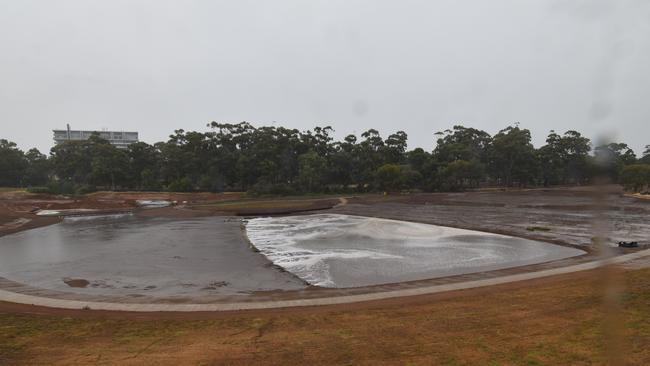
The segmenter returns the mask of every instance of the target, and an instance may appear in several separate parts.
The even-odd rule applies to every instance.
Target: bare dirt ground
[[[168,315],[162,318],[146,314],[124,314],[34,309],[28,313],[9,304],[0,304],[0,364],[19,365],[302,365],[588,365],[613,364],[608,357],[609,345],[625,365],[646,365],[650,363],[650,296],[650,270],[619,272],[620,286],[624,288],[620,301],[614,309],[605,302],[602,272],[593,271],[529,282],[468,291],[343,306],[251,312]],[[620,338],[613,337],[604,325],[613,321],[621,325]],[[624,344],[623,350],[615,350],[614,344]]]
[[[33,194],[18,190],[0,190],[0,236],[26,229],[56,223],[58,218],[37,216],[35,213],[39,210],[60,210],[89,209],[100,210],[94,213],[107,213],[116,211],[133,210],[144,216],[190,217],[214,215],[241,216],[274,215],[330,209],[340,203],[339,197],[306,197],[272,198],[248,198],[241,193],[234,192],[224,193],[178,193],[156,192],[98,192],[82,196],[69,196],[42,194]],[[164,200],[173,202],[172,207],[157,209],[138,210],[137,200]]]
[[[216,194],[212,193],[177,193],[155,192],[99,192],[81,196],[71,196],[40,194],[33,194],[20,190],[2,190],[0,194],[0,236],[27,229],[51,224],[60,221],[55,217],[45,217],[35,215],[38,210],[94,209],[105,212],[133,210],[137,208],[136,200],[162,200],[175,201],[180,208],[196,203],[212,203],[240,199],[241,194],[235,193]]]
[[[138,314],[89,311],[69,311],[0,303],[0,364],[64,364],[186,364],[209,365],[234,364],[317,364],[568,365],[612,364],[608,351],[620,356],[626,364],[650,365],[650,272],[647,261],[639,261],[615,271],[589,271],[545,279],[449,293],[325,307],[224,313],[169,314]],[[80,198],[57,197],[16,192],[0,192],[0,235],[56,222],[56,218],[35,216],[31,211],[37,206],[44,209],[85,208],[118,209],[133,208],[136,199],[167,199],[181,202],[175,207],[143,211],[138,214],[171,216],[237,214],[285,213],[336,206],[331,212],[409,220],[506,234],[580,247],[594,253],[592,239],[600,230],[606,230],[609,241],[635,240],[646,246],[650,238],[650,201],[629,196],[614,188],[602,193],[591,188],[568,189],[471,192],[451,194],[375,195],[348,197],[344,206],[334,197],[251,200],[238,200],[238,196],[210,194],[124,193],[98,193]],[[618,289],[621,296],[613,304],[604,300],[607,286]],[[618,332],[605,327],[611,323],[620,324]]]
[[[402,195],[383,197],[372,196],[352,198],[347,205],[335,208],[334,212],[412,221],[498,233],[584,248],[594,248],[593,239],[600,231],[607,232],[607,243],[615,244],[619,241],[638,241],[641,246],[650,245],[650,201],[626,195],[617,187],[607,186],[602,191],[592,187],[526,190]]]

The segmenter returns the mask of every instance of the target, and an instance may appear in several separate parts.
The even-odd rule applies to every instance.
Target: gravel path
[[[633,262],[642,266],[650,266],[650,261],[644,259],[650,255],[650,248],[639,252],[623,255],[603,260],[598,260],[570,266],[539,271],[456,283],[382,292],[334,297],[257,302],[241,302],[209,304],[135,304],[80,301],[48,298],[16,293],[0,290],[0,301],[31,305],[67,309],[86,309],[116,311],[149,312],[184,312],[207,311],[225,311],[266,309],[343,304],[429,294],[458,290],[469,289],[528,280],[594,269],[607,265],[618,264]]]

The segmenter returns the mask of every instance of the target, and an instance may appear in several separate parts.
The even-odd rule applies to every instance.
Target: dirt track
[[[480,289],[343,306],[228,313],[166,314],[141,314],[80,311],[75,312],[0,304],[0,364],[17,365],[189,365],[403,365],[585,365],[608,364],[606,357],[607,345],[612,341],[603,332],[602,325],[614,319],[625,325],[622,340],[626,351],[619,354],[623,365],[646,365],[650,362],[649,341],[648,270],[631,271],[619,280],[625,288],[622,305],[625,310],[613,316],[604,303],[603,273],[591,271],[539,280]]]

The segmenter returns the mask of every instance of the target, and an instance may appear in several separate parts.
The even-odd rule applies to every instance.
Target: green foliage
[[[116,148],[107,142],[101,142],[94,145],[91,151],[92,153],[91,168],[88,182],[98,185],[109,187],[114,190],[117,186],[121,186],[125,183],[124,179],[127,173],[127,156],[125,152]]]
[[[422,174],[412,168],[408,165],[386,164],[379,167],[375,173],[375,185],[381,190],[385,192],[395,192],[404,189],[411,189],[420,187],[423,179]]]
[[[157,191],[161,189],[160,181],[156,178],[156,174],[153,169],[147,168],[141,170],[139,176],[136,180],[132,180],[132,186],[142,190],[153,191]]]
[[[468,187],[477,187],[485,174],[485,166],[477,160],[468,161],[462,160],[457,160],[448,164],[440,173],[440,188],[443,190],[453,190],[451,191],[461,190]]]
[[[83,183],[88,181],[91,172],[92,156],[91,142],[87,141],[67,141],[51,148],[51,154],[50,158],[52,167],[55,174],[61,179],[68,179],[75,183]]]
[[[400,166],[395,164],[386,164],[378,168],[375,175],[378,187],[384,191],[391,192],[398,191],[402,188],[403,184],[402,174],[402,170]]]
[[[490,161],[489,165],[492,176],[505,186],[510,186],[516,183],[518,186],[525,186],[534,183],[539,174],[538,173],[539,166],[535,150],[531,142],[530,130],[510,126],[502,130],[496,135],[493,138],[491,147],[489,151]]]
[[[76,186],[74,190],[75,194],[81,195],[91,193],[97,191],[97,189],[96,187],[92,185],[84,184],[85,185],[80,185]]]
[[[632,164],[634,165],[629,165],[623,168],[621,174],[621,182],[627,190],[635,192],[641,192],[646,189],[650,186],[650,165],[642,164]]]
[[[31,186],[26,188],[26,191],[30,193],[42,194],[43,193],[51,193],[50,190],[50,188],[45,186]]]
[[[187,177],[183,177],[173,181],[168,185],[167,190],[171,192],[190,192],[194,190],[193,187],[191,180]]]
[[[22,186],[23,180],[23,176],[27,168],[27,162],[22,151],[17,148],[15,143],[8,141],[4,139],[0,139],[0,186],[11,187],[18,187]]]
[[[292,195],[297,193],[296,190],[287,184],[283,183],[270,183],[263,180],[256,183],[248,192],[253,196],[276,195]]]
[[[624,143],[610,143],[608,144],[599,146],[594,149],[596,174],[607,177],[612,181],[616,182],[619,180],[619,176],[623,168],[628,165],[635,164],[637,161],[635,153]]]
[[[548,143],[539,149],[537,154],[540,162],[543,181],[544,185],[561,184],[566,184],[570,183],[579,184],[587,182],[589,178],[589,153],[591,150],[591,144],[589,140],[576,131],[569,130],[562,136],[558,135],[552,130],[546,141]]]
[[[223,181],[222,177],[218,174],[214,173],[207,173],[209,174],[202,175],[199,180],[198,184],[200,191],[219,192],[223,192]]]
[[[446,130],[442,132],[437,132],[436,135],[439,136],[434,154],[440,162],[451,162],[459,160],[463,160],[467,161],[476,160],[483,163],[487,163],[489,147],[491,143],[491,137],[487,132],[472,128],[467,128],[460,125],[455,125],[452,130]]]
[[[159,190],[161,186],[158,175],[161,157],[160,151],[154,146],[141,142],[137,142],[128,146],[126,153],[127,165],[123,171],[128,181],[127,185],[136,189],[145,190]]]
[[[23,183],[28,186],[35,185],[45,185],[49,181],[51,174],[51,169],[50,162],[44,154],[40,153],[40,151],[34,148],[29,150],[25,155],[27,166],[24,174]]]
[[[322,185],[323,185],[327,167],[327,163],[326,159],[319,155],[313,150],[299,156],[298,159],[299,168],[298,181],[299,185],[307,192],[317,192],[322,190]]]
[[[550,228],[537,226],[530,226],[532,227],[527,227],[526,230],[536,232],[534,231],[538,231],[547,232],[551,230]]]
[[[544,146],[536,150],[532,145],[530,131],[516,125],[507,127],[493,136],[482,130],[459,125],[436,134],[437,145],[432,152],[421,148],[407,149],[408,135],[400,130],[383,139],[378,130],[368,129],[359,136],[349,135],[337,142],[332,138],[333,130],[328,126],[305,131],[273,126],[256,127],[246,122],[234,124],[211,122],[209,132],[175,130],[168,140],[150,145],[141,141],[121,150],[94,134],[88,140],[68,141],[52,147],[49,158],[34,149],[24,153],[9,141],[0,140],[0,185],[23,187],[47,187],[51,192],[67,194],[90,192],[95,189],[118,189],[189,191],[246,191],[260,195],[306,193],[389,191],[416,189],[433,191],[460,190],[485,186],[517,186],[589,183],[594,176],[603,175],[622,181],[622,172],[637,161],[633,151],[621,142],[596,147],[594,156],[590,155],[591,145],[589,140],[576,131],[568,131],[562,135],[551,131]],[[650,146],[638,162],[650,164]],[[628,171],[626,178],[629,183],[633,174]]]
[[[56,194],[63,194],[67,195],[74,194],[76,190],[75,188],[75,184],[69,180],[56,180],[48,183],[47,187],[49,188],[49,193]]]
[[[646,145],[645,148],[645,150],[642,157],[639,159],[639,163],[646,164],[650,164],[650,145]]]

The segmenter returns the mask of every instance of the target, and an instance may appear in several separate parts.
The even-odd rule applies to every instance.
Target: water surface
[[[312,284],[327,287],[353,287],[407,281],[494,270],[561,259],[586,253],[581,250],[535,241],[501,235],[409,222],[333,214],[286,217],[258,218],[249,221],[246,228],[250,241],[273,262]]]
[[[41,288],[88,294],[114,295],[195,296],[222,294],[231,295],[270,290],[288,290],[304,288],[305,284],[290,274],[280,270],[250,248],[242,233],[240,220],[215,217],[179,220],[134,217],[129,215],[115,215],[106,217],[71,217],[58,224],[26,231],[0,238],[0,276],[18,282]]]

